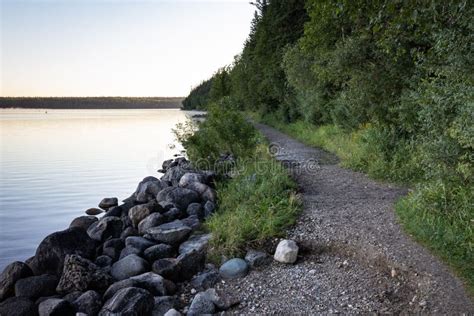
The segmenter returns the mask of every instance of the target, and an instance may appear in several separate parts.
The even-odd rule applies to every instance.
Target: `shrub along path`
[[[259,270],[254,270],[245,278],[227,282],[222,288],[240,296],[242,303],[234,312],[238,313],[279,313],[286,314],[379,312],[401,313],[412,312],[458,314],[463,312],[474,313],[474,305],[459,279],[455,277],[443,263],[405,234],[397,222],[393,207],[394,203],[407,190],[373,181],[363,174],[340,168],[335,157],[319,149],[309,147],[270,127],[258,123],[257,126],[273,145],[278,160],[291,163],[294,175],[301,189],[303,200],[303,211],[296,225],[288,233],[288,238],[296,240],[300,247],[300,256],[295,265],[286,265],[275,262]],[[307,164],[308,159],[315,159],[319,164],[319,168],[314,168],[314,162]]]

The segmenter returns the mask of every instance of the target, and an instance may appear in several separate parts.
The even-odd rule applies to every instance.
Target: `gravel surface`
[[[276,158],[291,167],[302,193],[303,211],[295,227],[288,231],[287,238],[295,240],[301,248],[296,265],[286,265],[275,262],[251,273],[244,278],[220,283],[217,288],[240,298],[241,302],[231,313],[242,314],[282,314],[373,313],[474,314],[474,305],[459,279],[454,276],[445,265],[405,234],[397,222],[393,209],[394,202],[406,193],[405,189],[373,181],[363,174],[344,169],[337,165],[337,158],[319,149],[309,147],[270,127],[261,124],[256,125],[272,143],[271,150],[276,153]],[[269,243],[267,251],[273,251],[278,240]]]

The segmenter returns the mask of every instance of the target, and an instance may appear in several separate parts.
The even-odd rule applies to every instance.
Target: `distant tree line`
[[[58,109],[130,109],[175,108],[179,108],[183,99],[178,97],[0,97],[0,108],[35,108]]]

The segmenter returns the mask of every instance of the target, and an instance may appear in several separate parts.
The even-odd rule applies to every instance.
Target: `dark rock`
[[[204,271],[201,273],[197,275],[191,280],[191,284],[195,289],[200,290],[205,290],[212,287],[218,282],[220,277],[218,271],[215,269],[209,269],[211,270]]]
[[[177,259],[173,258],[166,258],[162,259],[159,259],[154,262],[152,266],[152,271],[162,276],[167,279],[174,281],[179,281],[180,279],[180,267],[179,262]]]
[[[98,221],[98,218],[94,216],[81,216],[76,218],[71,222],[69,227],[77,227],[83,229],[83,230],[87,230],[93,223]]]
[[[153,308],[154,304],[154,299],[152,295],[147,291],[143,289],[134,287],[128,287],[120,290],[111,298],[106,302],[99,313],[100,316],[106,316],[119,315],[123,316],[148,315],[150,314]]]
[[[204,216],[204,210],[201,204],[199,203],[192,203],[190,204],[189,204],[187,209],[186,212],[189,216],[195,215],[196,216],[199,218],[203,218]]]
[[[96,208],[90,208],[85,211],[85,212],[87,215],[91,215],[93,216],[101,214],[103,211],[103,210]]]
[[[112,217],[110,216],[117,217],[121,217],[123,212],[122,208],[119,206],[115,206],[110,208],[109,208],[103,216],[104,217]]]
[[[130,236],[134,236],[138,235],[138,231],[134,227],[130,226],[126,228],[125,228],[119,237],[123,240]]]
[[[47,296],[56,294],[56,287],[58,283],[58,277],[51,275],[44,274],[39,276],[33,276],[21,279],[16,282],[14,287],[16,296],[19,296],[31,298],[38,298],[42,296]]]
[[[186,188],[194,191],[198,193],[200,197],[203,201],[211,201],[215,203],[217,199],[217,194],[214,189],[213,189],[207,185],[199,182],[193,182],[189,184],[188,184]]]
[[[67,301],[62,299],[56,298],[52,298],[44,301],[40,303],[38,307],[39,315],[40,316],[74,316],[75,312],[74,307]]]
[[[102,298],[100,294],[93,290],[89,290],[77,298],[72,304],[75,308],[77,312],[81,312],[90,315],[97,315],[100,310],[102,306]]]
[[[29,299],[25,297],[11,297],[0,303],[0,316],[33,316],[38,315],[38,312],[35,303]]]
[[[114,278],[118,280],[122,280],[137,275],[141,274],[149,270],[148,262],[143,259],[135,254],[131,254],[113,264],[111,270],[111,274]]]
[[[177,165],[179,166],[174,166],[167,169],[165,173],[161,178],[162,181],[172,184],[174,186],[178,186],[181,177],[189,171],[181,166]]]
[[[206,178],[205,174],[195,173],[186,173],[180,178],[179,182],[179,186],[182,187],[186,188],[189,185],[194,182],[197,182],[205,184],[207,179]]]
[[[214,288],[211,288],[202,293],[211,301],[213,302],[216,307],[220,310],[227,310],[231,307],[239,303],[240,302],[238,298],[234,296],[230,296],[225,294],[221,292],[221,293],[217,292]]]
[[[158,202],[165,201],[171,202],[175,204],[177,208],[183,211],[187,210],[188,205],[194,202],[199,202],[200,200],[199,194],[195,191],[189,189],[177,187],[169,187],[164,189],[157,194],[156,199]]]
[[[156,242],[150,240],[142,237],[136,236],[126,237],[125,243],[126,247],[131,248],[138,250],[137,254],[138,253],[142,254],[145,250],[146,249],[156,244]]]
[[[178,220],[148,229],[145,235],[146,238],[154,240],[163,243],[172,244],[178,244],[182,241],[187,238],[191,231],[191,228],[183,224],[180,220]]]
[[[152,213],[152,211],[149,207],[148,204],[142,204],[132,207],[129,211],[129,217],[132,223],[133,227],[137,227],[140,222]]]
[[[83,294],[83,292],[79,291],[73,291],[73,292],[66,294],[61,298],[67,301],[72,304],[75,300]]]
[[[252,268],[260,267],[261,266],[267,264],[271,262],[271,257],[264,252],[253,250],[249,250],[246,255],[245,259]]]
[[[212,215],[215,211],[215,203],[211,201],[206,201],[204,205],[204,217],[206,218]]]
[[[165,218],[161,214],[156,212],[151,214],[141,221],[138,225],[138,230],[139,234],[144,234],[149,228],[158,226],[164,223],[165,222]]]
[[[155,260],[166,258],[173,257],[174,253],[173,249],[174,248],[169,245],[165,244],[158,244],[147,248],[144,252],[144,257],[150,262],[157,261]]]
[[[108,256],[113,259],[113,261],[117,260],[119,257],[121,252],[125,245],[123,240],[120,238],[114,238],[107,240],[103,245],[103,247],[102,254]]]
[[[186,213],[182,211],[177,208],[173,208],[163,214],[164,222],[170,222],[179,219],[183,218],[186,214]]]
[[[166,281],[163,277],[155,273],[151,272],[148,272],[143,274],[119,281],[111,285],[107,290],[104,295],[104,299],[108,299],[112,297],[117,292],[121,289],[129,287],[133,287],[142,288],[148,291],[155,296],[160,296],[170,294],[167,288]]]
[[[104,291],[112,282],[112,280],[110,276],[96,265],[89,260],[76,255],[67,255],[64,264],[64,270],[56,290],[59,293],[68,293],[76,291],[96,290],[100,292]]]
[[[174,308],[178,303],[176,298],[172,296],[162,296],[158,297],[154,297],[154,305],[152,313],[152,316],[162,316],[169,310]]]
[[[233,279],[243,277],[247,275],[248,271],[248,265],[246,261],[240,258],[234,258],[229,260],[222,265],[219,270],[220,274],[223,279]]]
[[[183,224],[189,227],[193,230],[196,230],[200,228],[201,227],[201,223],[198,217],[194,215],[190,216],[181,220]]]
[[[77,254],[88,259],[92,259],[95,257],[96,249],[96,242],[90,238],[86,232],[81,229],[73,227],[60,232],[56,232],[46,237],[37,248],[35,256],[30,265],[35,275],[46,273],[54,274],[59,276],[63,270],[64,257],[68,254]]]
[[[121,252],[119,257],[119,261],[120,260],[128,256],[129,255],[134,254],[140,256],[141,254],[140,250],[136,248],[129,247],[125,247]]]
[[[14,295],[14,286],[16,282],[20,279],[32,276],[33,272],[27,264],[19,261],[16,261],[6,266],[2,273],[0,275],[0,302],[9,297]]]
[[[106,210],[114,206],[117,206],[118,204],[118,199],[114,197],[115,198],[105,198],[100,202],[98,206],[103,209]]]
[[[95,264],[100,267],[107,267],[112,265],[113,261],[114,260],[110,257],[106,255],[102,255],[98,257],[97,257],[95,261]]]
[[[171,166],[174,160],[173,159],[170,159],[163,161],[162,165],[162,169],[165,171]]]
[[[198,293],[197,293],[193,300],[189,309],[187,315],[194,315],[213,314],[215,311],[215,306],[214,304],[206,294],[202,292]]]
[[[177,258],[178,263],[180,272],[178,280],[181,281],[188,280],[192,278],[196,274],[204,269],[205,262],[206,256],[206,251],[198,251],[192,250],[194,251],[187,252],[179,255]]]
[[[200,235],[195,235],[191,236],[188,240],[182,243],[179,247],[179,254],[188,253],[192,251],[206,252],[208,245],[211,238],[211,234],[202,234]]]
[[[173,308],[169,310],[163,315],[166,316],[182,316],[182,314],[175,309]]]
[[[176,205],[174,203],[167,201],[162,201],[158,203],[162,208],[162,211],[163,213],[168,211],[173,208],[176,208]]]
[[[109,217],[105,217],[100,220],[96,223],[92,224],[87,231],[87,234],[93,239],[97,241],[103,241],[109,238],[114,238],[119,237],[122,231],[122,220],[118,217],[111,216]]]

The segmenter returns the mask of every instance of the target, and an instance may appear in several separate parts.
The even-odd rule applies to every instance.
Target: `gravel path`
[[[363,174],[344,169],[337,165],[337,158],[319,149],[309,147],[268,126],[257,125],[273,146],[277,159],[291,166],[295,177],[301,189],[303,200],[303,211],[295,227],[288,231],[288,238],[293,239],[300,245],[300,255],[295,265],[286,265],[275,262],[259,270],[254,270],[245,278],[218,284],[222,290],[239,296],[242,303],[231,311],[238,314],[270,314],[385,313],[409,313],[474,314],[474,304],[464,289],[462,283],[436,258],[405,234],[397,222],[393,209],[393,203],[407,191],[388,184],[382,184],[369,179]],[[268,250],[274,250],[275,240]]]

